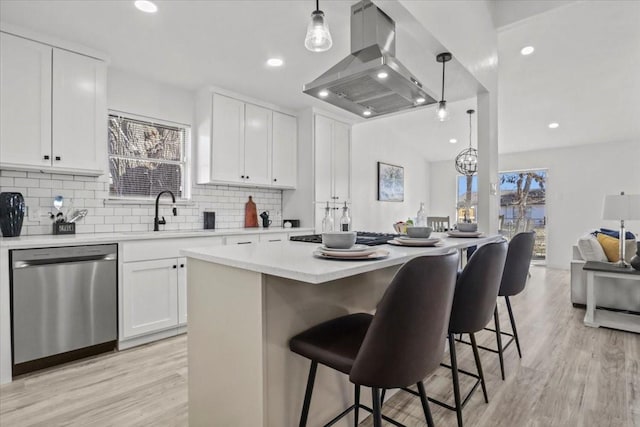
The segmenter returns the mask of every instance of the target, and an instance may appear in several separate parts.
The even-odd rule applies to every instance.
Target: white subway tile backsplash
[[[90,177],[33,172],[9,171],[4,170],[0,172],[0,192],[13,191],[22,193],[30,210],[40,215],[36,222],[25,218],[22,235],[52,234],[52,228],[48,213],[54,211],[52,198],[58,194],[65,198],[64,211],[86,208],[89,212],[86,218],[77,222],[76,233],[143,231],[152,231],[155,208],[153,203],[127,204],[118,204],[111,200],[106,208],[103,200],[108,198],[109,185],[106,177]],[[203,228],[203,210],[216,211],[216,228],[242,228],[244,224],[244,216],[245,204],[251,194],[259,212],[269,211],[274,225],[281,225],[282,191],[268,189],[242,188],[225,185],[194,185],[192,189],[192,200],[186,205],[177,205],[178,216],[173,217],[170,201],[163,199],[158,215],[166,217],[167,225],[162,228],[168,230],[197,230]]]

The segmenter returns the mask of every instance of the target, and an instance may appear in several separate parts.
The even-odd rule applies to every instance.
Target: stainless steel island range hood
[[[369,118],[432,104],[438,102],[423,90],[422,85],[395,57],[395,22],[369,0],[363,0],[351,6],[351,54],[309,84],[304,85],[303,92],[365,118]]]

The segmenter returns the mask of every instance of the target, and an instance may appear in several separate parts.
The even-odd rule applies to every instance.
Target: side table
[[[595,293],[595,277],[607,277],[637,280],[640,287],[640,272],[631,268],[623,269],[619,267],[615,267],[607,263],[588,261],[583,268],[587,274],[587,289],[586,313],[584,319],[584,325],[592,327],[605,327],[638,333],[640,333],[640,314],[635,314],[624,312],[618,312],[596,308]]]

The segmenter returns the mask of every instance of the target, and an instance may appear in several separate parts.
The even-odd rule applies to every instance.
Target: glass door
[[[547,220],[546,207],[546,195],[547,171],[542,169],[499,173],[500,185],[500,203],[499,232],[508,239],[520,232],[535,230],[536,236],[534,248],[534,260],[546,260],[546,224]]]

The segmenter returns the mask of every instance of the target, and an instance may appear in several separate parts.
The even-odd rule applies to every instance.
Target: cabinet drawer
[[[230,236],[226,237],[226,243],[227,245],[238,244],[251,244],[256,243],[260,240],[258,235],[242,235],[240,236]]]
[[[122,262],[128,262],[150,260],[172,258],[176,258],[180,256],[179,251],[182,249],[211,246],[218,246],[223,244],[223,236],[216,236],[214,237],[198,237],[186,238],[164,239],[156,239],[127,242],[122,243]]]
[[[264,234],[260,235],[259,241],[262,242],[279,242],[288,240],[288,235],[285,233],[271,233],[269,234]]]

